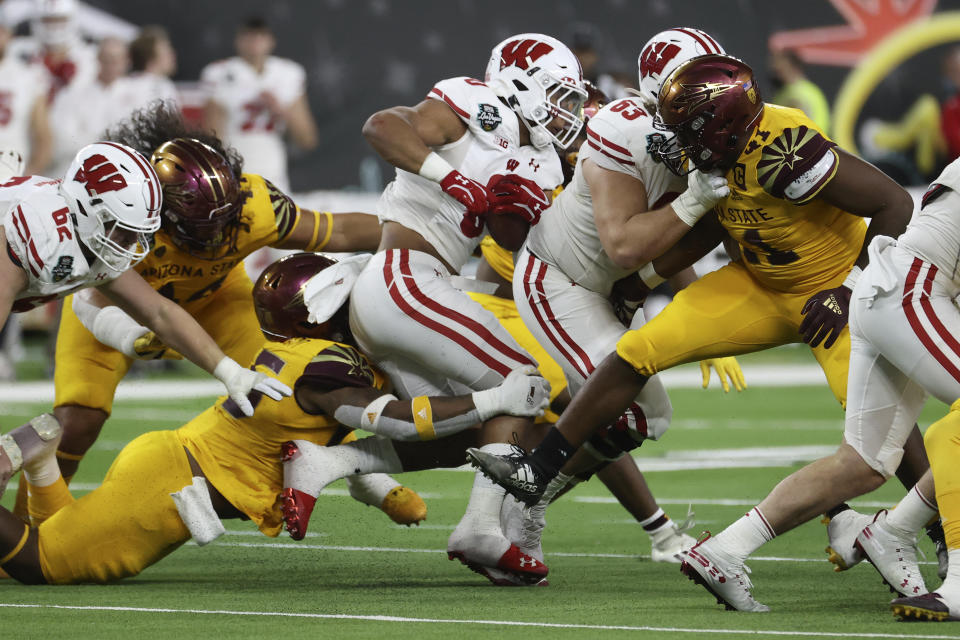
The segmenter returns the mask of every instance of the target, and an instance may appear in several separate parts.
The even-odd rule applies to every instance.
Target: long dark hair
[[[179,109],[174,103],[156,100],[145,107],[135,111],[126,119],[109,128],[106,132],[106,139],[132,147],[148,158],[163,143],[176,138],[194,138],[208,145],[225,157],[237,178],[241,177],[243,160],[237,149],[228,146],[211,131],[189,125],[185,121]]]

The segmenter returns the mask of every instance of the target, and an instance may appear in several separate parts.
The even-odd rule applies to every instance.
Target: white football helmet
[[[98,258],[114,271],[122,272],[148,255],[151,235],[161,226],[162,189],[157,174],[146,158],[136,151],[126,146],[111,142],[98,142],[86,146],[78,152],[67,171],[60,186],[60,193],[67,201],[75,220],[79,238]]]
[[[639,76],[639,97],[650,114],[655,114],[657,110],[658,96],[660,88],[666,78],[682,64],[694,57],[709,54],[725,54],[724,50],[714,38],[702,30],[688,27],[678,27],[659,32],[645,44],[638,58]]]
[[[76,22],[75,17],[77,10],[76,0],[36,0],[35,16],[31,28],[37,39],[46,47],[60,47],[69,45],[76,35]]]
[[[582,106],[587,97],[579,61],[565,45],[555,38],[543,34],[526,33],[511,36],[493,48],[486,70],[485,83],[518,114],[529,130],[532,144],[539,149],[553,144],[563,150],[573,142],[582,127]],[[557,117],[563,121],[563,128],[554,134],[548,127]]]

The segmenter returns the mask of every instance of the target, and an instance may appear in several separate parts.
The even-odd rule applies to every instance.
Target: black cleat
[[[951,616],[949,606],[938,593],[933,592],[917,596],[896,598],[890,604],[893,614],[901,621],[938,621],[958,620],[958,618]]]
[[[504,456],[492,454],[475,448],[467,448],[467,454],[468,460],[472,465],[480,470],[494,482],[501,486],[509,493],[528,506],[533,506],[540,500],[549,481],[531,462],[531,458],[520,450],[516,453]]]

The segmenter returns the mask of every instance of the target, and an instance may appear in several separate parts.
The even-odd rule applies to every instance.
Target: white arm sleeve
[[[100,342],[133,358],[138,357],[133,349],[136,339],[148,332],[147,328],[140,325],[117,306],[99,307],[91,303],[88,298],[82,292],[73,296],[73,309],[79,320],[94,336]]]

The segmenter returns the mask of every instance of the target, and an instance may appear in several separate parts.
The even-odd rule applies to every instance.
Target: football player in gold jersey
[[[277,536],[284,524],[279,497],[283,486],[282,443],[292,439],[330,446],[342,442],[353,427],[360,427],[367,407],[376,401],[383,428],[412,431],[466,428],[496,414],[514,412],[518,415],[534,415],[547,405],[547,383],[533,372],[513,377],[499,387],[465,396],[397,400],[383,389],[384,378],[351,344],[345,313],[321,324],[308,323],[301,290],[308,278],[333,261],[315,254],[298,254],[281,259],[262,274],[254,289],[254,302],[265,338],[250,368],[275,375],[295,392],[279,402],[262,402],[258,391],[247,396],[255,412],[246,418],[227,396],[177,430],[147,432],[130,443],[118,455],[99,488],[74,501],[61,475],[31,490],[28,507],[35,526],[28,526],[10,512],[0,507],[0,566],[11,576],[26,584],[61,584],[111,581],[136,575],[192,538],[201,546],[224,532],[220,519],[251,519],[266,536]],[[46,414],[21,427],[50,435],[45,456],[34,456],[33,464],[53,458],[60,429],[54,417]],[[414,410],[428,414],[426,419],[414,415]]]
[[[659,147],[662,160],[678,170],[719,171],[727,177],[732,192],[673,248],[653,262],[653,269],[641,275],[652,286],[677,272],[717,245],[726,233],[737,242],[743,258],[693,282],[647,325],[622,337],[615,352],[597,368],[550,433],[531,455],[494,457],[470,450],[475,462],[520,499],[532,504],[572,454],[598,427],[613,421],[653,374],[678,364],[721,355],[736,355],[802,340],[810,345],[837,399],[844,404],[850,340],[846,325],[851,289],[862,266],[867,265],[869,240],[878,235],[899,236],[909,220],[914,206],[909,194],[873,166],[836,147],[801,111],[763,103],[751,69],[739,60],[725,56],[711,55],[692,58],[673,72],[660,89],[659,117],[667,134]],[[915,456],[905,456],[899,476],[910,487],[928,467],[918,432],[914,430]],[[745,589],[746,597],[733,605],[747,610],[757,604]],[[774,524],[770,529],[780,533],[801,521]],[[726,581],[742,587],[746,580],[739,573]],[[678,217],[663,224],[691,225]],[[517,482],[523,472],[535,482]],[[861,218],[872,218],[868,228]]]
[[[260,347],[259,331],[250,296],[252,284],[243,267],[243,258],[264,246],[288,249],[343,251],[375,250],[379,241],[379,224],[375,216],[359,213],[333,214],[302,209],[262,176],[241,173],[242,159],[213,135],[189,130],[177,109],[160,104],[137,113],[110,132],[110,136],[144,153],[158,173],[165,194],[161,230],[156,233],[149,255],[136,268],[152,287],[187,310],[207,330],[225,352],[239,362],[248,362]],[[105,301],[85,296],[72,296],[63,307],[56,349],[54,414],[65,430],[58,455],[62,473],[69,481],[86,451],[93,444],[110,414],[116,386],[126,374],[135,358],[176,357],[150,332],[115,311],[100,313]],[[388,516],[405,525],[423,520],[426,507],[416,494],[385,475],[360,477],[350,485],[352,496],[381,508],[388,504]],[[25,514],[26,493],[22,482],[15,512]]]

